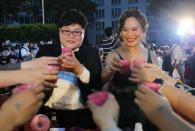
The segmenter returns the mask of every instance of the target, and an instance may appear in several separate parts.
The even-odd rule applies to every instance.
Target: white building
[[[157,37],[156,24],[154,17],[150,15],[150,1],[152,0],[93,0],[91,1],[96,2],[97,6],[97,10],[95,14],[94,15],[94,21],[92,22],[89,21],[88,32],[88,38],[89,42],[95,44],[100,45],[100,41],[104,38],[104,28],[110,26],[116,31],[117,26],[119,19],[120,14],[122,14],[125,10],[132,9],[137,9],[143,12],[147,17],[149,24],[149,29],[147,35],[147,41],[156,41]]]

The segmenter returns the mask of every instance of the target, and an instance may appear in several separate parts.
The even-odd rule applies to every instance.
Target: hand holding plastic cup
[[[58,71],[60,67],[59,66],[49,65],[51,66],[46,66],[45,69],[48,70],[53,70]],[[56,80],[47,80],[47,81],[55,84],[57,82],[57,78]]]
[[[88,99],[92,102],[98,106],[102,106],[106,101],[107,100],[109,95],[108,92],[94,92],[96,93],[91,93],[93,94],[88,95]]]
[[[31,121],[31,125],[32,131],[48,131],[48,130],[50,126],[50,121],[47,116],[42,114],[37,114],[39,115],[34,116],[32,120]]]
[[[65,53],[72,53],[72,48],[70,47],[66,47],[62,48],[63,55]],[[73,54],[69,55],[69,56],[73,56],[71,55]]]
[[[141,64],[146,63],[146,60],[142,59],[138,59],[134,60],[134,69],[135,68],[139,68],[135,66],[135,64]]]
[[[141,84],[149,88],[157,93],[159,93],[160,84],[152,82],[145,82]]]
[[[24,84],[16,87],[16,92],[19,93],[23,92],[25,89],[31,88],[35,86],[35,84]]]
[[[130,68],[130,60],[120,60],[119,64],[123,65],[122,66],[120,70],[120,74],[129,74]]]

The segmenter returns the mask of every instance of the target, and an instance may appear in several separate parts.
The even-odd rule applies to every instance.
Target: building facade
[[[152,15],[151,17],[150,8],[150,4],[151,0],[91,0],[97,4],[97,10],[95,14],[94,15],[95,20],[93,24],[90,24],[89,28],[88,29],[88,38],[89,42],[98,45],[96,46],[100,46],[101,42],[101,41],[104,37],[104,29],[109,26],[111,26],[115,32],[116,30],[117,32],[117,27],[119,20],[119,16],[125,11],[129,9],[137,9],[143,12],[146,16],[148,20],[149,24],[149,28],[147,34],[147,38],[146,36],[147,41],[156,41],[157,39],[157,35],[156,24],[155,19]]]

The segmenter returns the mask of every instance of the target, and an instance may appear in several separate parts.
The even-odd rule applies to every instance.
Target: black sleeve
[[[89,70],[90,74],[90,79],[89,84],[85,84],[83,83],[79,80],[81,83],[81,85],[88,87],[86,88],[95,89],[100,89],[101,87],[101,70],[102,72],[100,58],[97,50],[93,48],[89,51],[88,49],[89,52],[86,62],[84,65],[87,70]]]
[[[102,86],[101,79],[101,64],[98,52],[96,49],[89,49],[91,50],[86,50],[87,53],[88,51],[88,57],[85,57],[85,63],[81,63],[84,64],[85,68],[89,70],[90,74],[90,80],[88,84],[82,83],[79,79],[78,77],[79,86],[81,90],[84,102],[87,100],[87,96],[94,91],[92,90],[94,89],[98,89],[100,90]]]
[[[92,62],[90,66],[88,67],[90,72],[90,81],[88,86],[90,87],[88,88],[95,89],[101,89],[101,71],[102,71],[100,58],[97,50],[94,50],[94,56],[91,58]]]

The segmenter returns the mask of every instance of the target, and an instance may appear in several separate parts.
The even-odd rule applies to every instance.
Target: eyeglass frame
[[[65,36],[71,36],[69,35],[73,34],[73,36],[81,36],[83,32],[84,31],[76,31],[64,30],[60,29],[61,33]],[[75,35],[75,32],[80,32],[80,34],[79,35]],[[62,32],[65,32],[69,34],[65,34]]]

